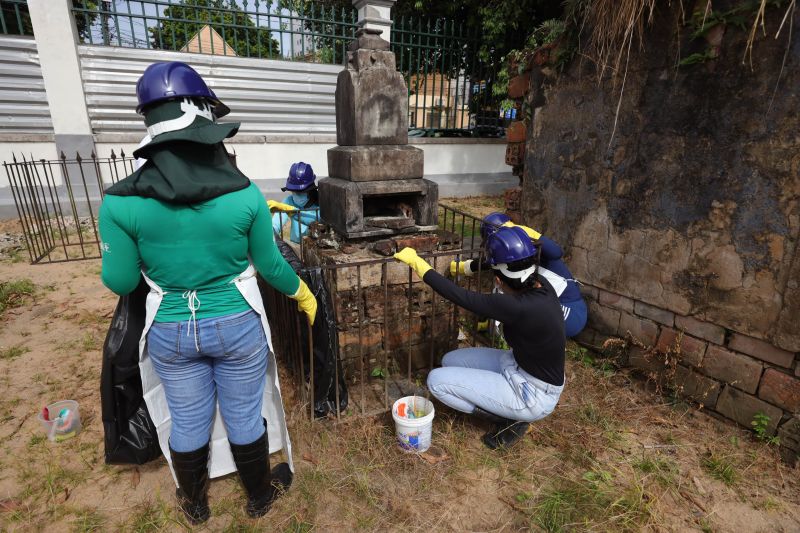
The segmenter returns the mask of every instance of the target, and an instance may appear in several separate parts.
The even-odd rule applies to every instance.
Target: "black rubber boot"
[[[507,419],[498,424],[493,430],[486,433],[482,439],[485,445],[489,448],[493,450],[500,448],[510,448],[524,437],[530,429],[530,423],[517,421]]]
[[[207,500],[207,494],[209,482],[208,469],[209,445],[207,444],[197,450],[189,452],[176,452],[170,448],[170,452],[173,468],[177,477],[178,485],[176,492],[179,507],[184,513],[188,520],[194,525],[202,523],[209,519],[210,513]]]
[[[508,419],[507,419],[488,411],[486,411],[478,407],[477,406],[471,414],[479,418],[490,422],[496,425],[505,424],[507,425]]]
[[[250,444],[242,445],[230,444],[230,446],[240,479],[248,495],[247,512],[249,516],[255,518],[265,515],[269,510],[271,505],[291,484],[293,475],[287,463],[280,463],[270,471],[269,465],[267,428],[263,436]]]

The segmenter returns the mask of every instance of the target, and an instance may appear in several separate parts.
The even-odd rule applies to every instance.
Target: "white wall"
[[[425,177],[439,184],[439,197],[459,197],[486,194],[499,194],[518,183],[504,162],[506,143],[501,139],[413,139],[409,142],[425,151]],[[298,161],[310,162],[319,178],[327,175],[327,150],[335,145],[335,135],[287,136],[263,136],[241,134],[226,142],[229,151],[236,152],[238,164],[242,171],[257,183],[267,198],[282,198],[286,195],[280,191],[292,163]],[[23,142],[4,142],[0,135],[0,161],[11,161],[12,151],[19,157],[23,152],[27,158],[31,153],[35,159],[56,159],[58,155],[51,135],[30,136]],[[119,157],[121,150],[129,157],[138,145],[139,134],[95,135],[95,147],[98,158],[108,158],[112,151]],[[0,219],[15,215],[12,198],[5,171],[0,173]],[[106,181],[108,169],[101,165],[101,173]]]

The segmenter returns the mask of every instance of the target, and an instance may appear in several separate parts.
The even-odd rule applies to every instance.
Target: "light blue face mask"
[[[309,199],[308,193],[301,193],[291,192],[292,198],[295,205],[301,207],[306,205]]]

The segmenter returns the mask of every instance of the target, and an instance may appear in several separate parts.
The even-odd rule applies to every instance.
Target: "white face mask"
[[[296,206],[305,206],[309,198],[307,193],[301,193],[291,192],[292,198]]]

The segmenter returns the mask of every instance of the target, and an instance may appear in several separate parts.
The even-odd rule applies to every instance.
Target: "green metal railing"
[[[357,13],[355,9],[337,9],[308,2],[296,3],[300,12],[281,7],[287,3],[264,0],[73,0],[73,11],[81,43],[134,48],[154,49],[335,64],[345,64],[348,44],[355,39]],[[498,60],[492,57],[480,57],[480,37],[449,20],[403,19],[395,20],[392,32],[392,48],[409,90],[409,128],[414,136],[443,136],[503,135],[499,107],[490,89],[496,78]]]
[[[20,35],[33,36],[33,31],[27,4],[27,0],[0,0],[0,34],[9,35]]]
[[[356,24],[356,12],[320,7],[310,4],[304,16],[278,6],[272,1],[243,0],[234,4],[203,0],[74,0],[73,12],[77,25],[86,29],[79,32],[82,43],[138,48],[196,52],[209,54],[278,59],[340,64],[344,62],[347,44],[355,38]]]
[[[454,21],[445,19],[427,20],[402,17],[396,21],[392,31],[392,49],[395,53],[399,70],[404,74],[409,91],[409,127],[421,136],[440,135],[457,136],[456,132],[446,130],[461,130],[497,127],[500,121],[498,107],[491,97],[490,87],[496,75],[496,62],[479,57],[480,39],[476,33],[466,32],[460,23],[457,27]]]

